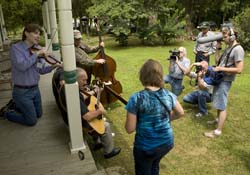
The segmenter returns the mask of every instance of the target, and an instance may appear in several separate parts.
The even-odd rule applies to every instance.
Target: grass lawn
[[[185,76],[184,83],[185,88],[183,92],[178,98],[186,112],[184,118],[172,122],[175,138],[175,147],[160,163],[161,168],[160,175],[201,175],[205,174],[212,175],[246,175],[250,174],[250,119],[249,108],[250,100],[249,96],[250,92],[249,61],[250,55],[246,53],[244,64],[244,70],[242,74],[237,76],[236,81],[234,81],[229,94],[229,101],[227,110],[228,116],[224,126],[223,134],[220,138],[210,139],[203,136],[203,132],[214,129],[214,126],[207,125],[206,121],[216,117],[216,110],[209,104],[209,116],[201,119],[193,117],[198,111],[196,106],[186,104],[182,101],[182,97],[187,93],[195,89],[189,85],[189,78]],[[143,88],[138,79],[138,72],[141,66],[148,58],[152,58],[158,60],[164,68],[165,75],[168,73],[168,65],[169,61],[165,59],[169,56],[169,50],[175,48],[182,46],[186,47],[188,52],[188,57],[193,63],[194,59],[194,54],[192,53],[194,42],[190,41],[179,42],[168,46],[157,46],[151,47],[145,46],[141,46],[138,41],[129,41],[130,46],[126,47],[119,47],[112,38],[104,37],[106,54],[112,57],[117,62],[117,70],[114,77],[122,83],[123,91],[122,96],[128,100],[131,94]],[[102,155],[101,151],[93,152],[98,168],[105,168],[117,166],[122,167],[126,170],[120,173],[130,175],[134,174],[133,156],[132,152],[133,148],[134,134],[128,135],[125,131],[124,126],[126,115],[126,111],[123,104],[118,101],[107,107],[108,116],[108,120],[112,125],[113,130],[116,134],[114,138],[116,145],[122,148],[121,154],[109,160],[105,160]],[[97,44],[97,38],[91,38],[91,42]],[[214,55],[210,59],[212,64],[214,64]],[[169,89],[169,85],[164,86]]]

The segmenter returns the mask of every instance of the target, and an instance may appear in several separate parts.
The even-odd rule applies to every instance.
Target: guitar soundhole
[[[99,107],[96,103],[95,105],[95,110],[98,110],[99,108]]]
[[[96,118],[99,120],[103,119],[102,118],[102,115],[100,115]]]

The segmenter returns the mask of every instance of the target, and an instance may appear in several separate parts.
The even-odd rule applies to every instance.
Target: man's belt
[[[29,86],[23,85],[16,85],[15,83],[14,87],[18,88],[27,89],[31,89],[37,87],[39,86],[37,85],[33,85]]]
[[[197,53],[202,53],[200,54],[207,53],[209,52],[200,51],[197,51]]]
[[[171,76],[172,79],[177,80],[184,80],[181,78],[176,78]]]

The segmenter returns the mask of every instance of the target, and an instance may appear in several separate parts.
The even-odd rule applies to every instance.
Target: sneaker
[[[200,112],[196,114],[195,117],[200,118],[205,116],[209,114],[207,113],[202,113]]]
[[[218,122],[218,118],[217,118],[214,120],[207,121],[207,124],[214,125],[212,124],[217,124]]]
[[[15,104],[12,98],[7,104],[0,109],[0,117],[5,118],[4,116],[7,111],[14,110],[15,108]]]
[[[8,110],[8,106],[5,106],[1,108],[0,111],[0,118],[5,119],[5,114]]]
[[[214,130],[212,131],[203,133],[205,134],[203,135],[209,138],[214,138],[219,136],[223,133],[221,131]]]

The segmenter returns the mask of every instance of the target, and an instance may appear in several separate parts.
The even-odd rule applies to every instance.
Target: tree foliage
[[[92,5],[91,0],[72,0],[72,10],[73,8],[72,12],[73,18],[78,18],[84,16],[88,16],[88,14],[87,9]]]
[[[103,1],[97,0],[92,0],[93,6],[88,10],[90,14],[100,17],[105,23],[112,24],[113,32],[119,43],[123,45],[127,43],[126,41],[128,37],[131,33],[131,28],[136,26],[136,31],[139,37],[143,43],[148,44],[154,44],[155,41],[160,40],[164,43],[170,38],[176,36],[170,29],[167,33],[166,28],[175,28],[176,23],[170,21],[175,13],[174,6],[174,0],[168,0],[170,1],[162,0],[107,0]],[[165,37],[158,38],[163,35]],[[176,16],[173,17],[176,18]]]
[[[92,0],[93,6],[88,9],[88,13],[89,12],[91,16],[98,16],[99,20],[104,24],[107,26],[112,25],[112,31],[114,35],[122,46],[127,44],[127,39],[130,32],[130,26],[132,23],[136,18],[136,11],[134,7],[134,2],[136,1],[128,0],[107,0],[103,1],[97,0]]]
[[[105,32],[105,26],[109,27],[118,42],[122,45],[128,44],[128,37],[133,34],[139,38],[145,44],[150,44],[152,45],[157,43],[166,44],[182,35],[192,35],[194,30],[199,23],[203,21],[214,21],[218,26],[224,22],[231,19],[236,16],[235,20],[238,24],[243,33],[242,35],[246,38],[244,42],[248,42],[248,28],[244,25],[248,23],[248,19],[246,14],[248,14],[248,9],[244,10],[250,5],[250,0],[219,0],[221,1],[208,0],[204,1],[200,0],[118,0],[72,0],[72,10],[74,19],[81,19],[82,16],[88,16],[88,25],[92,26],[91,23],[94,16],[98,16],[102,28]],[[14,31],[22,27],[27,23],[35,23],[42,24],[42,14],[41,12],[42,6],[39,0],[0,0],[3,8],[3,12],[7,29],[9,31]],[[84,25],[80,24],[80,28]]]
[[[85,24],[89,24],[91,22],[91,18],[89,18],[89,13],[88,15],[87,9],[92,6],[91,0],[72,0],[72,15],[74,19],[75,25],[76,26],[77,26],[76,23],[77,23],[77,19],[79,19],[80,25],[79,23],[80,27],[79,25],[81,31],[83,31],[83,27]],[[85,22],[87,23],[83,23],[83,21],[81,20],[83,16],[85,16],[87,21]],[[84,26],[87,27],[89,30],[89,25],[86,25],[88,26]]]
[[[30,23],[37,23],[41,25],[42,23],[42,8],[41,3],[37,0],[7,0],[9,1],[4,0],[0,0],[0,4],[2,4],[3,9],[3,13],[5,21],[6,28],[10,31],[15,31],[24,26],[25,24]]]
[[[239,35],[239,39],[242,46],[244,46],[244,49],[249,50],[250,50],[250,30],[249,25],[250,27],[250,8],[246,8],[244,11],[237,15],[234,19],[234,24],[236,28],[238,31]]]

